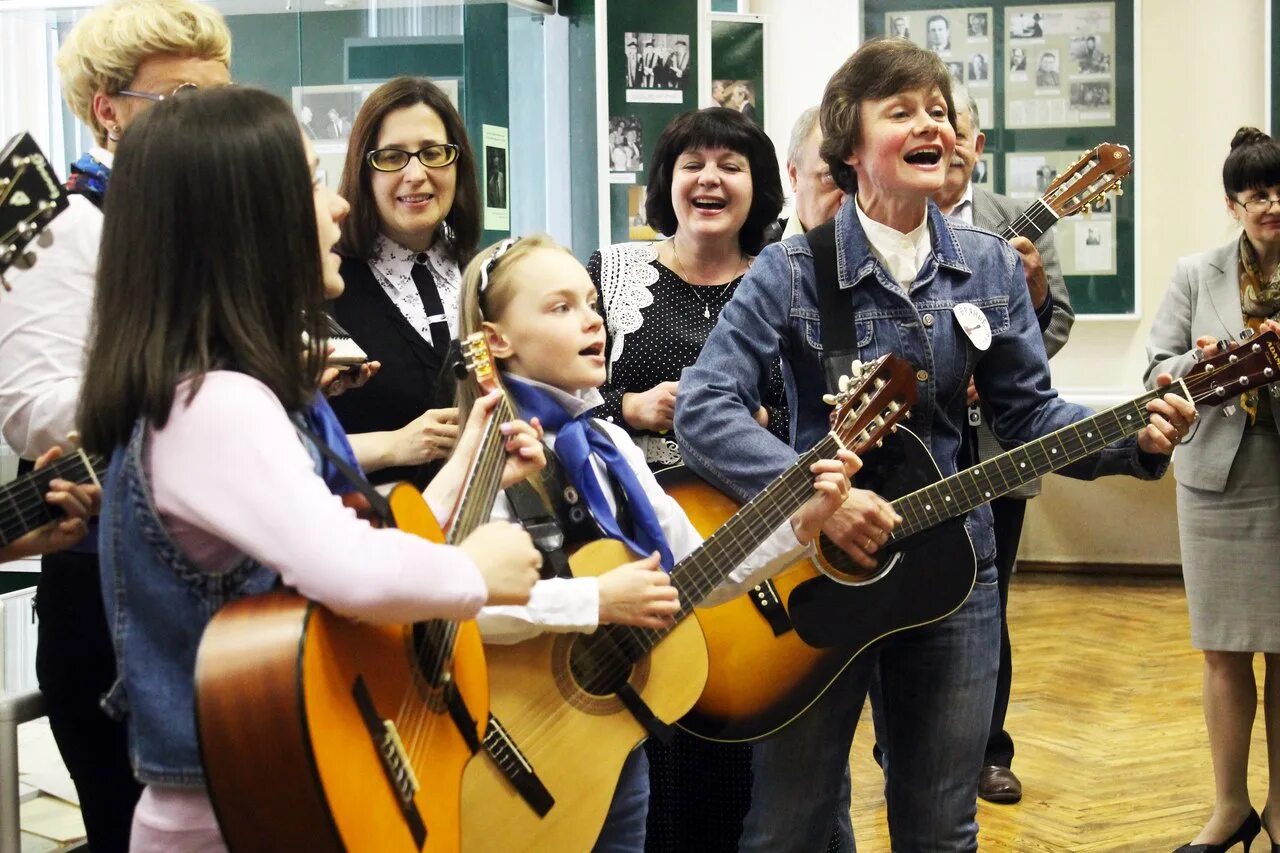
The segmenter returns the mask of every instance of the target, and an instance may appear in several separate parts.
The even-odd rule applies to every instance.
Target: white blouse
[[[440,318],[428,315],[412,276],[414,263],[423,262],[428,266],[440,297],[451,338],[457,338],[462,277],[458,266],[445,252],[443,241],[438,241],[426,252],[418,253],[404,247],[383,235],[379,235],[369,264],[376,278],[406,320],[428,343],[432,342],[430,324]]]

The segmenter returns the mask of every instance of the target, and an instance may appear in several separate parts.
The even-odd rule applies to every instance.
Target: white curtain
[[[0,11],[0,145],[21,131],[30,132],[55,164],[61,159],[62,142],[59,116],[54,113],[58,102],[56,75],[53,69],[53,48],[56,38],[51,16],[43,11]]]

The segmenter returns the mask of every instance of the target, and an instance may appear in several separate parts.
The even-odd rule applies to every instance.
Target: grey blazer
[[[1218,339],[1236,339],[1244,326],[1239,292],[1238,239],[1224,246],[1179,259],[1162,303],[1154,319],[1147,346],[1149,362],[1143,381],[1149,389],[1154,388],[1157,375],[1166,372],[1177,378],[1186,374],[1197,363],[1194,341],[1201,336],[1210,335]],[[1180,484],[1209,491],[1223,492],[1248,420],[1247,414],[1231,401],[1223,408],[1201,410],[1201,416],[1193,430],[1175,451],[1174,475]],[[1280,416],[1280,407],[1272,396],[1264,391],[1260,401]]]
[[[1048,288],[1053,302],[1050,324],[1042,334],[1047,354],[1051,359],[1065,345],[1075,317],[1063,275],[1052,231],[1048,231],[1034,243],[1042,257]],[[1024,203],[974,187],[973,194],[974,223],[979,227],[998,233],[1023,213],[1027,207]],[[1005,452],[987,423],[986,416],[977,428],[979,460],[984,461]],[[1009,493],[1010,497],[1026,499],[1038,495],[1042,489],[1038,479],[1022,486]]]

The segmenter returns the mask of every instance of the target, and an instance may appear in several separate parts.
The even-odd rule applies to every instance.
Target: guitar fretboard
[[[1023,236],[1034,242],[1054,225],[1060,218],[1042,199],[1038,199],[1002,232],[1001,237],[1007,241],[1019,236]]]
[[[97,483],[96,461],[98,469],[102,467],[102,460],[96,457],[92,460],[80,451],[72,455],[59,459],[42,469],[29,473],[0,489],[0,546],[6,545],[37,528],[63,517],[62,513],[46,503],[45,496],[53,479],[62,479],[78,484]]]
[[[1177,384],[1154,391],[1075,423],[897,499],[892,507],[904,520],[891,534],[891,540],[898,540],[927,529],[1004,495],[1026,483],[1098,452],[1111,443],[1141,430],[1148,423],[1147,403],[1167,393],[1175,393],[1188,399],[1193,399],[1184,385]]]
[[[743,506],[731,519],[705,540],[701,546],[674,567],[671,573],[673,585],[679,590],[680,610],[673,619],[676,625],[690,614],[749,555],[754,551],[800,508],[814,492],[811,464],[821,459],[834,457],[840,446],[835,437],[829,433],[763,490]],[[609,642],[633,655],[649,651],[665,638],[671,629],[644,629],[619,625],[603,626],[597,634],[613,635]]]

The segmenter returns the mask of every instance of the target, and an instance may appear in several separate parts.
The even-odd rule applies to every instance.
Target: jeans
[[[605,822],[593,848],[593,853],[644,853],[649,795],[649,765],[645,750],[641,744],[633,750],[624,763]]]
[[[839,828],[843,851],[854,850],[844,781],[851,743],[873,673],[878,666],[882,703],[880,727],[886,747],[885,790],[893,849],[899,853],[977,851],[976,791],[993,706],[999,649],[999,597],[994,567],[985,567],[970,597],[957,612],[938,623],[897,634],[861,655],[805,714],[780,732],[756,744],[752,808],[746,818],[740,851],[809,853],[824,849],[833,827]]]
[[[992,505],[996,543],[996,564],[1000,603],[1000,656],[995,698],[983,764],[1011,767],[1015,749],[1011,736],[1004,728],[1010,695],[1012,674],[1011,661],[1011,649],[1007,621],[1008,588],[1015,567],[1026,508],[1026,499],[1004,497],[996,500]]]

